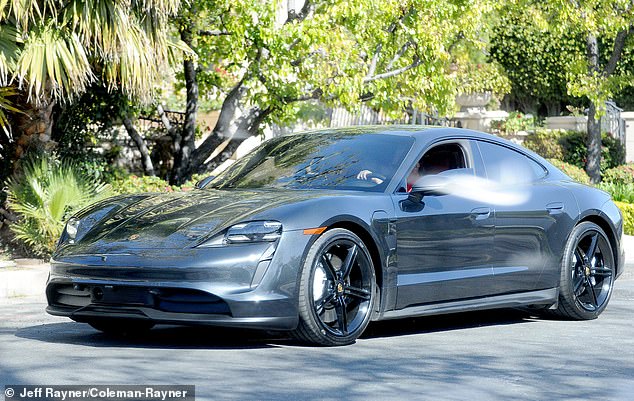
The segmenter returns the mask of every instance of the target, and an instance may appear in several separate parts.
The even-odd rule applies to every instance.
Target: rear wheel
[[[561,276],[559,302],[558,308],[553,312],[557,315],[574,320],[587,320],[597,318],[603,311],[607,305],[612,292],[615,273],[615,263],[613,251],[607,235],[599,226],[591,222],[583,222],[574,228],[568,240],[561,268]]]
[[[299,293],[299,305],[300,323],[294,334],[301,340],[322,345],[332,346],[351,344],[361,335],[369,323],[376,300],[376,283],[374,267],[369,252],[361,239],[349,230],[337,228],[328,231],[315,241],[309,252],[301,274]]]
[[[120,336],[131,335],[137,335],[142,334],[150,330],[154,325],[154,323],[148,321],[129,319],[105,318],[95,319],[87,321],[88,324],[97,330],[101,331],[109,335],[116,335]]]

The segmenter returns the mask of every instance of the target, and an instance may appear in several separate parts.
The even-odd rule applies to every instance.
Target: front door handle
[[[488,207],[479,207],[481,208],[476,208],[472,210],[471,211],[471,216],[475,218],[475,220],[483,220],[489,218],[491,213],[491,209]]]
[[[549,214],[555,214],[562,213],[564,209],[564,203],[562,202],[553,202],[546,205],[546,210],[547,210]]]

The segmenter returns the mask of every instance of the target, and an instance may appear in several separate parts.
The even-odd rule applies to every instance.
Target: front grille
[[[230,310],[227,304],[221,298],[203,291],[193,289],[171,288],[159,288],[139,286],[79,284],[51,284],[47,289],[47,297],[50,305],[64,308],[73,307],[80,308],[88,306],[128,307],[132,306],[139,307],[147,307],[165,312],[199,314],[212,314],[231,315]]]

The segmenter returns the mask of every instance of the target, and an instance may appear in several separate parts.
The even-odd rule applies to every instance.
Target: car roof
[[[338,133],[353,134],[380,134],[400,136],[406,136],[418,138],[433,139],[437,137],[443,137],[449,134],[461,136],[476,137],[484,139],[490,139],[498,141],[507,142],[496,136],[477,131],[461,128],[437,126],[413,125],[361,125],[359,126],[354,126],[331,128],[326,128],[290,133],[286,135],[319,134],[334,134]]]

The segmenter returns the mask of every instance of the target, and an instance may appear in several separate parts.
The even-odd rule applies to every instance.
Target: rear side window
[[[546,171],[540,164],[523,154],[507,147],[488,142],[478,141],[478,145],[482,155],[487,176],[488,179],[504,184],[515,184],[531,182],[541,179],[546,175]]]

